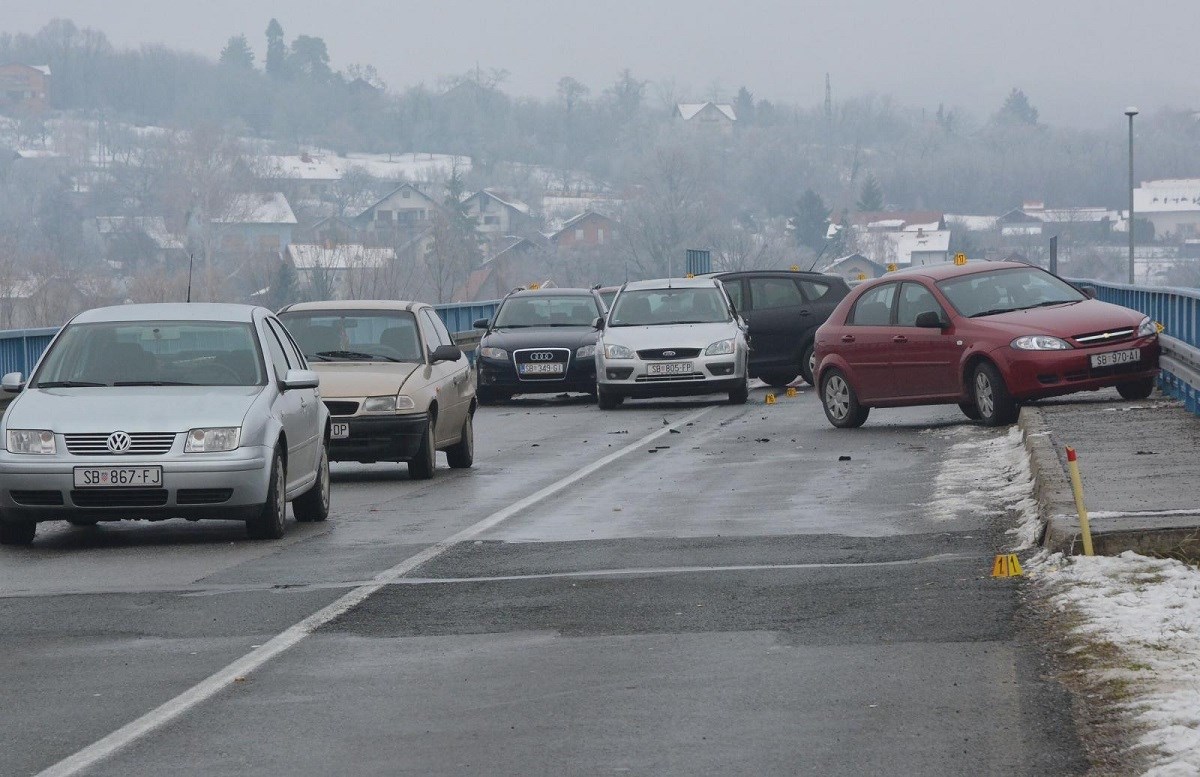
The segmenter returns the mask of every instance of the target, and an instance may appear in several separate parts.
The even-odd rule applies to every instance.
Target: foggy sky
[[[262,63],[265,27],[272,16],[282,23],[287,41],[302,33],[325,38],[335,70],[352,63],[374,64],[392,90],[423,82],[433,87],[440,78],[475,66],[509,70],[503,89],[513,95],[551,96],[561,75],[573,75],[599,93],[627,66],[637,78],[674,83],[681,98],[704,99],[716,91],[729,98],[744,84],[759,98],[812,105],[824,99],[824,73],[831,73],[835,99],[871,94],[890,94],[903,104],[935,111],[939,103],[984,115],[993,112],[1013,86],[1023,88],[1046,122],[1099,127],[1117,124],[1127,104],[1146,111],[1165,106],[1200,108],[1200,48],[1194,41],[1200,25],[1200,1],[1018,0],[746,0],[731,3],[706,0],[422,0],[195,0],[44,0],[38,4],[1,0],[0,31],[31,33],[56,16],[102,30],[118,47],[157,42],[215,57],[229,36],[244,32]]]

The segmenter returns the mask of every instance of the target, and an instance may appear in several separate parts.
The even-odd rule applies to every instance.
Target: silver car
[[[280,322],[267,309],[224,304],[155,304],[102,308],[79,314],[57,335],[26,382],[19,372],[3,376],[3,390],[17,394],[0,423],[0,544],[23,545],[33,541],[37,522],[64,519],[78,526],[123,519],[211,518],[244,520],[251,538],[278,538],[283,535],[288,500],[298,521],[324,521],[329,513],[328,412],[318,394],[318,380]]]
[[[720,281],[712,278],[646,280],[622,286],[606,319],[595,351],[598,404],[603,411],[617,407],[625,398],[698,395],[727,392],[731,404],[744,404],[748,397],[747,367],[748,347],[744,323],[737,315]]]

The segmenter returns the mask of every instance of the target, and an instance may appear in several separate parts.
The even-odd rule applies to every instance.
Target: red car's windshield
[[[1087,298],[1079,290],[1064,281],[1038,268],[1009,268],[957,277],[938,282],[938,287],[960,314],[967,317],[978,317],[1031,308],[1079,302]]]

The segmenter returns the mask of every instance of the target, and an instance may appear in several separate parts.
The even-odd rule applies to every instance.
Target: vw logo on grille
[[[124,453],[128,451],[131,445],[131,439],[128,433],[122,431],[118,431],[109,435],[106,442],[106,445],[109,451],[115,454]]]
[[[554,353],[547,351],[540,352],[534,352],[529,355],[530,361],[552,361],[554,358]]]
[[[661,354],[665,357],[672,357],[676,355],[676,351],[672,350],[664,350]]]

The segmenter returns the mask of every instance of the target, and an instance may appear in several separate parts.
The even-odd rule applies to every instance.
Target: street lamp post
[[[1136,107],[1129,107],[1124,112],[1128,119],[1128,139],[1129,149],[1128,153],[1129,169],[1129,206],[1127,223],[1129,242],[1128,265],[1128,283],[1132,286],[1135,282],[1134,231],[1134,167],[1133,154],[1134,150],[1133,139],[1133,119],[1139,112]]]

